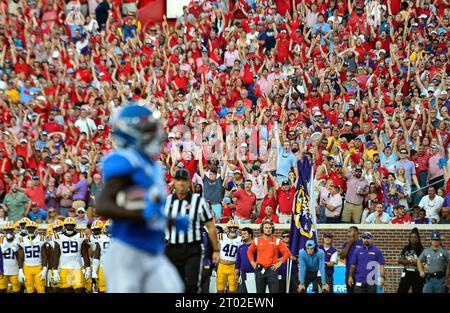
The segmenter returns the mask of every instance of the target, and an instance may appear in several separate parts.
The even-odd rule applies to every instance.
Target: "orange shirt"
[[[252,243],[248,249],[247,253],[249,260],[254,260],[254,255],[256,251],[257,254],[256,263],[261,265],[265,268],[267,268],[279,261],[279,257],[278,256],[280,252],[282,253],[281,262],[285,263],[291,254],[284,242],[272,235],[269,239],[265,239],[262,235],[261,237],[255,238]]]

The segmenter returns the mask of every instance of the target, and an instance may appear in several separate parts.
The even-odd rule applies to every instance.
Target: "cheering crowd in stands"
[[[184,167],[191,173],[193,191],[202,193],[214,211],[217,223],[234,218],[245,224],[269,219],[276,223],[289,223],[302,163],[311,162],[314,168],[317,200],[317,222],[322,223],[450,223],[450,186],[447,160],[450,137],[450,83],[448,55],[450,9],[443,0],[422,0],[402,2],[395,0],[266,1],[252,0],[191,1],[177,20],[146,23],[139,22],[136,3],[127,1],[1,0],[0,6],[0,221],[16,221],[25,216],[35,221],[46,223],[65,216],[75,217],[79,223],[89,223],[95,216],[95,193],[102,188],[101,158],[115,146],[110,137],[109,118],[120,107],[135,102],[159,111],[167,134],[160,160],[164,164],[169,192],[175,170]]]

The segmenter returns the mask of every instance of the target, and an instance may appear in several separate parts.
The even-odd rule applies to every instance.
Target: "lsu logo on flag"
[[[312,214],[310,208],[310,198],[308,194],[304,191],[304,186],[300,186],[300,188],[296,191],[295,196],[295,202],[293,208],[293,216],[296,229],[299,231],[301,236],[306,240],[313,239],[315,231],[315,226],[312,219],[313,219]]]
[[[316,201],[316,197],[314,187],[314,172],[312,166],[306,155],[298,164],[298,170],[299,178],[292,209],[292,215],[290,231],[290,238],[289,247],[292,255],[298,255],[300,249],[304,249],[306,241],[311,240],[317,242],[316,221],[315,211]]]

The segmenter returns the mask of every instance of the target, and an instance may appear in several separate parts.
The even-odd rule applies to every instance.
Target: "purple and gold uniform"
[[[325,262],[334,262],[336,265],[338,261],[338,251],[335,247],[331,247],[326,250],[323,245],[320,245],[319,248],[323,250],[325,253]],[[334,267],[330,267],[326,266],[326,275],[329,276],[334,274]]]
[[[362,284],[375,285],[377,282],[376,278],[378,277],[378,269],[380,265],[385,265],[385,260],[383,255],[379,249],[372,245],[368,247],[363,246],[355,251],[351,260],[351,265],[355,266],[354,276],[355,284],[357,287]]]
[[[364,245],[361,239],[357,241],[355,241],[349,249],[347,255],[345,259],[346,267],[346,274],[345,272],[346,282],[350,272],[351,262],[353,255],[356,249],[362,248]],[[345,241],[343,245],[342,250],[344,250],[348,243],[348,241]]]

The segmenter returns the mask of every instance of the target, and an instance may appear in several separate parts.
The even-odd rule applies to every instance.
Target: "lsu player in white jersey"
[[[29,221],[31,221],[29,218],[25,217],[16,222],[15,226],[16,230],[16,236],[15,234],[16,240],[19,240],[20,237],[27,237],[28,235],[28,233],[26,229],[26,226]]]
[[[95,280],[99,293],[104,293],[106,290],[106,284],[103,269],[102,263],[104,254],[107,250],[109,246],[110,242],[110,238],[104,232],[105,226],[100,220],[96,220],[91,226],[91,232],[92,232],[90,240],[91,247],[93,252],[92,273],[92,279]]]
[[[228,289],[230,293],[235,293],[237,289],[238,283],[235,279],[235,265],[237,252],[239,247],[242,243],[242,238],[238,234],[239,224],[233,220],[230,220],[226,225],[226,233],[219,234],[220,254],[219,264],[218,265],[216,282],[217,280],[217,293],[224,293],[228,281]]]
[[[3,263],[3,273],[0,273],[0,293],[5,293],[8,289],[8,283],[12,284],[11,285],[11,292],[15,293],[19,292],[20,288],[20,284],[18,278],[18,274],[19,270],[17,258],[18,245],[14,235],[15,225],[11,222],[7,222],[3,228],[5,235],[0,236],[0,249],[2,253]]]
[[[72,292],[80,293],[84,291],[84,281],[90,278],[91,274],[89,255],[89,246],[86,240],[86,235],[82,232],[75,232],[76,222],[74,218],[69,217],[64,220],[64,226],[62,234],[54,234],[53,267],[53,281],[58,284],[58,286],[62,292]],[[82,269],[82,261],[84,261],[85,269],[84,276]]]
[[[26,291],[28,293],[33,293],[36,291],[39,293],[44,293],[48,268],[46,266],[48,258],[48,250],[50,246],[47,243],[44,235],[39,235],[37,232],[38,226],[35,222],[29,221],[26,225],[26,229],[28,233],[28,237],[20,237],[18,242],[19,248],[18,252],[19,278],[19,282],[24,282]]]

